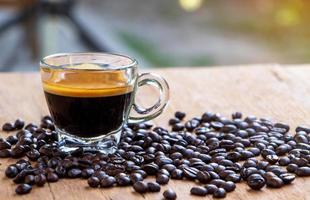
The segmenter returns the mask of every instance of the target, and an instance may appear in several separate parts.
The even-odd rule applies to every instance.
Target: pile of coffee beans
[[[185,121],[186,114],[178,111],[173,118],[169,120],[170,130],[160,127],[153,127],[151,123],[129,124],[124,127],[118,150],[113,154],[108,155],[100,153],[86,152],[81,148],[69,153],[60,151],[53,121],[49,116],[43,117],[39,126],[32,123],[26,125],[20,118],[13,123],[6,123],[2,126],[3,131],[17,131],[16,135],[11,135],[4,139],[0,139],[0,158],[6,158],[10,157],[18,159],[16,163],[7,167],[5,175],[18,185],[16,189],[17,194],[28,194],[34,186],[41,187],[48,183],[56,182],[63,177],[72,179],[81,178],[86,179],[90,188],[105,188],[117,186],[132,186],[137,193],[160,192],[162,185],[168,184],[170,179],[181,180],[186,179],[200,184],[190,189],[191,195],[201,196],[212,195],[216,198],[223,198],[230,192],[234,191],[238,182],[245,182],[252,190],[258,190],[264,187],[280,188],[293,182],[296,176],[310,176],[310,127],[300,126],[295,129],[296,134],[291,134],[289,125],[282,123],[276,123],[270,120],[251,116],[243,117],[241,112],[233,113],[231,120],[216,113],[207,112],[200,116]],[[177,195],[171,188],[163,192],[164,199],[176,199]],[[146,177],[155,176],[155,181],[145,181]]]

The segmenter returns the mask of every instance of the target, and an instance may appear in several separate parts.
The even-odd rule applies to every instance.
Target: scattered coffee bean
[[[147,183],[148,189],[148,191],[151,192],[159,192],[161,188],[159,184],[155,182],[149,182]]]
[[[32,186],[28,184],[21,184],[17,186],[17,187],[15,191],[17,195],[18,193],[20,195],[29,193],[32,189]]]
[[[141,181],[137,181],[139,182],[134,183],[133,187],[136,192],[141,193],[146,193],[148,190],[148,186],[145,182]]]
[[[89,178],[88,179],[87,181],[89,186],[93,188],[97,188],[100,184],[100,180],[96,177],[93,176]]]
[[[163,194],[164,198],[167,200],[175,200],[177,197],[176,193],[171,189],[167,189],[169,190],[165,190]]]
[[[263,187],[264,187],[266,183],[264,178],[259,174],[254,174],[250,175],[247,179],[247,183],[249,187],[255,190],[259,190]]]
[[[116,179],[114,177],[110,176],[107,176],[103,178],[102,179],[100,183],[100,186],[104,188],[111,187],[116,183]],[[121,184],[117,183],[120,185],[124,184],[125,186],[125,183],[120,181]],[[128,176],[129,182],[130,180]]]
[[[4,125],[3,123],[2,130],[5,131],[9,131],[7,132],[12,131],[16,128],[14,128],[14,124],[10,123],[5,123]]]
[[[41,186],[45,185],[45,184],[47,180],[45,175],[43,174],[39,174],[35,176],[35,183],[37,186]]]
[[[234,191],[237,183],[244,179],[252,189],[258,190],[267,185],[276,189],[295,180],[295,176],[310,176],[310,148],[309,139],[310,128],[301,126],[296,129],[297,133],[293,136],[289,133],[290,127],[283,123],[275,123],[267,119],[260,119],[253,116],[249,116],[242,119],[242,113],[237,112],[232,114],[232,120],[226,118],[217,113],[206,112],[200,117],[195,117],[185,121],[185,113],[179,111],[168,121],[172,128],[172,132],[160,127],[153,127],[145,123],[125,125],[118,148],[115,154],[108,155],[92,152],[85,152],[82,147],[70,153],[59,151],[53,119],[47,116],[42,118],[40,126],[31,123],[24,127],[24,121],[18,119],[13,124],[7,123],[7,131],[19,130],[16,134],[0,140],[0,157],[20,158],[15,164],[8,166],[5,172],[6,176],[13,179],[14,183],[43,186],[47,182],[55,182],[62,178],[86,178],[90,187],[111,187],[115,185],[123,186],[143,184],[143,189],[135,191],[146,192],[160,192],[160,184],[167,184],[170,178],[180,180],[184,177],[192,181],[198,181],[203,184],[208,184],[203,187],[198,186],[191,189],[191,194],[204,196],[206,192],[216,197],[225,197],[227,192]],[[146,183],[142,182],[148,175],[155,176],[158,183],[154,182]],[[267,161],[260,161],[255,157],[260,155]],[[32,163],[20,157],[26,156]],[[286,170],[278,166],[286,166]],[[244,160],[243,164],[237,163]]]
[[[219,188],[213,193],[213,197],[216,198],[222,198],[226,197],[226,192],[223,188]]]
[[[206,196],[207,194],[207,189],[204,187],[198,186],[194,186],[196,187],[192,187],[190,191],[190,192],[192,195],[201,196]]]
[[[162,185],[167,184],[169,181],[169,177],[167,175],[163,174],[159,174],[158,176],[157,174],[156,181],[156,182]]]
[[[180,120],[182,120],[186,115],[184,112],[178,111],[176,112],[175,113],[175,117],[179,119]]]

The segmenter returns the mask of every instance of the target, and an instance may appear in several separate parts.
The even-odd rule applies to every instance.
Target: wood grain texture
[[[182,68],[151,70],[166,78],[170,85],[171,93],[171,102],[164,113],[153,122],[162,126],[167,126],[167,121],[177,109],[188,113],[188,118],[199,115],[206,111],[218,112],[228,117],[235,111],[240,111],[247,115],[253,114],[259,117],[270,117],[275,120],[289,123],[293,129],[300,124],[310,124],[310,70],[310,66],[295,66],[283,67],[275,65],[242,66],[209,68]],[[162,199],[162,192],[167,188],[173,188],[177,193],[179,199],[213,199],[209,196],[203,198],[190,196],[189,190],[195,183],[187,181],[175,181],[171,180],[167,186],[163,187],[161,193],[140,195],[135,193],[131,187],[107,189],[90,189],[85,180],[62,180],[57,183],[52,183],[42,188],[35,187],[30,195],[16,196],[14,192],[15,187],[11,180],[4,177],[3,172],[8,164],[15,161],[10,159],[0,159],[0,199],[55,199],[59,200],[68,199],[105,199],[109,200],[138,199]],[[42,91],[38,74],[18,74],[0,74],[0,124],[9,121],[13,121],[17,117],[21,117],[27,121],[39,122],[40,117],[48,113]],[[228,194],[226,199],[240,199],[245,200],[250,199],[259,200],[268,199],[273,200],[288,199],[293,200],[310,199],[310,178],[298,178],[293,184],[279,189],[273,189],[265,188],[261,191],[252,191],[243,183],[237,185],[236,191]],[[154,98],[151,92],[147,93],[143,92],[137,98],[144,103],[153,102]],[[0,131],[0,136],[6,137],[10,134]]]

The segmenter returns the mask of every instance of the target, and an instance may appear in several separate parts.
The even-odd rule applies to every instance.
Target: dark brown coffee
[[[85,138],[92,137],[96,137],[105,134],[109,133],[112,131],[120,129],[121,126],[128,111],[131,98],[132,92],[112,96],[92,97],[74,97],[58,95],[46,92],[45,91],[45,96],[47,101],[50,112],[54,119],[55,123],[57,127],[73,135]]]

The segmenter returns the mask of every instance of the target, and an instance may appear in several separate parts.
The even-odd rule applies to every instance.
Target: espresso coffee
[[[74,97],[58,95],[47,92],[45,92],[45,96],[47,101],[50,112],[54,119],[55,123],[57,127],[73,135],[85,138],[97,137],[118,129],[121,127],[127,112],[131,100],[132,92],[111,96],[89,97]]]
[[[121,128],[127,117],[130,109],[133,95],[133,91],[132,82],[128,82],[124,73],[117,71],[108,72],[94,71],[78,71],[69,69],[67,70],[62,70],[42,71],[44,92],[51,115],[53,117],[56,127],[61,131],[82,138],[93,138],[111,133],[117,131]],[[75,66],[75,68],[82,69],[86,67],[88,69],[95,66],[84,65],[82,66]]]

